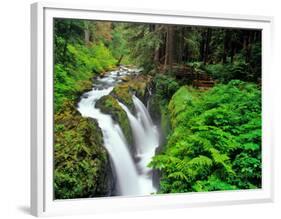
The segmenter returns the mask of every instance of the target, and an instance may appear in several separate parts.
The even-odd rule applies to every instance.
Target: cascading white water
[[[159,142],[159,139],[157,127],[153,124],[151,117],[147,109],[141,101],[134,95],[133,96],[133,101],[137,112],[138,120],[143,123],[143,125],[146,135],[150,141],[150,145],[158,146]],[[151,147],[148,148],[151,149]]]
[[[111,71],[106,77],[97,79],[96,85],[94,87],[91,91],[84,94],[78,104],[78,111],[85,117],[90,117],[96,119],[103,133],[104,144],[109,153],[113,163],[117,178],[117,190],[118,195],[147,195],[156,192],[152,180],[152,174],[150,170],[147,166],[155,152],[155,150],[159,143],[158,140],[158,133],[156,128],[153,124],[150,116],[147,110],[141,101],[137,97],[133,96],[134,105],[137,113],[136,118],[123,103],[119,103],[126,113],[127,113],[133,133],[138,161],[136,164],[129,151],[126,139],[119,125],[114,122],[110,115],[104,114],[97,108],[95,106],[96,101],[102,97],[110,93],[116,83],[120,82],[120,77],[131,73],[133,70],[124,69],[120,71]]]
[[[144,147],[145,145],[141,144],[144,142],[142,142],[145,137],[145,132],[141,123],[135,117],[125,105],[119,102],[119,104],[123,109],[126,113],[130,122],[130,123],[133,133],[136,149],[137,154],[135,155],[137,156],[143,153],[144,151]]]
[[[147,165],[151,160],[155,153],[156,148],[159,146],[159,136],[157,128],[153,123],[150,115],[147,109],[143,103],[135,96],[133,94],[133,99],[134,105],[136,109],[138,120],[142,123],[145,134],[145,138],[141,140],[141,144],[144,149],[144,153],[140,155],[141,157],[140,163],[143,170],[149,171],[148,170]]]
[[[135,117],[125,105],[121,103],[119,103],[124,110],[127,114],[131,125],[136,146],[137,152],[136,157],[139,159],[138,166],[142,174],[147,174],[151,171],[147,166],[154,154],[155,150],[159,143],[158,132],[156,126],[152,122],[152,120],[147,110],[141,101],[137,97],[133,96],[133,100],[136,111],[137,116]]]
[[[100,110],[94,107],[97,100],[103,96],[109,94],[113,87],[108,88],[103,90],[93,90],[87,93],[87,98],[82,98],[78,105],[78,109],[82,116],[86,117],[90,117],[96,119],[102,131],[105,146],[109,153],[113,162],[116,171],[118,186],[118,193],[123,195],[127,195],[138,194],[139,188],[140,187],[139,183],[138,174],[133,160],[128,150],[128,147],[126,143],[125,138],[119,126],[113,122],[111,116],[101,113]]]

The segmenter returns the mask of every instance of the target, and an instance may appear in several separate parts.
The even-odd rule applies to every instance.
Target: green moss
[[[111,93],[109,94],[111,95],[127,106],[133,113],[134,111],[134,105],[132,99],[132,94],[134,94],[140,98],[140,99],[144,100],[147,93],[148,87],[149,85],[150,87],[151,77],[147,76],[135,76],[130,77],[126,76],[125,79],[127,80],[115,86]]]
[[[108,114],[112,116],[113,120],[119,124],[130,146],[131,145],[133,144],[133,137],[131,127],[126,113],[120,106],[115,98],[109,95],[106,95],[99,99],[96,103],[96,107],[100,109],[101,111],[102,112]]]
[[[152,77],[146,76],[139,76],[137,77],[136,77],[132,80],[129,82],[128,82],[131,89],[132,90],[133,90],[138,97],[142,99],[145,98],[146,92],[149,86],[150,86],[151,78]]]
[[[54,157],[55,164],[54,175],[54,180],[55,198],[58,199],[83,198],[90,197],[105,196],[110,195],[113,188],[113,181],[112,172],[107,151],[103,146],[103,140],[102,133],[97,123],[94,119],[81,117],[74,107],[72,102],[66,102],[63,106],[64,112],[55,114]]]
[[[150,96],[149,103],[149,111],[154,121],[155,121],[160,125],[162,132],[163,136],[168,136],[170,132],[171,128],[170,113],[168,109],[168,105],[170,100],[175,92],[179,89],[179,85],[175,78],[174,78],[169,75],[166,75],[158,74],[152,79],[153,91],[154,91],[152,96]],[[183,103],[182,106],[184,106]]]
[[[160,123],[161,119],[161,114],[159,113],[161,109],[160,108],[161,104],[160,103],[161,101],[157,95],[154,94],[149,97],[149,105],[148,109],[150,114],[153,119],[157,124]]]
[[[171,99],[171,100],[169,103],[168,108],[171,115],[171,124],[174,129],[180,123],[185,121],[183,117],[186,115],[183,112],[187,110],[187,108],[191,108],[193,105],[193,103],[196,99],[197,90],[196,92],[193,88],[186,86],[182,86],[175,94]]]
[[[163,135],[164,136],[168,136],[171,130],[171,127],[170,116],[166,106],[162,106],[160,107],[161,109],[160,108],[161,116],[161,128]]]
[[[132,94],[129,85],[128,87],[128,83],[121,83],[114,87],[115,88],[111,91],[110,95],[111,95],[117,99],[124,104],[132,111],[134,110],[134,106],[132,98]]]

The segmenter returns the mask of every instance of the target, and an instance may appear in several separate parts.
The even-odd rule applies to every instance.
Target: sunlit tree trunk
[[[84,37],[85,45],[89,45],[90,41],[90,34],[89,25],[89,21],[84,21]]]
[[[155,46],[154,51],[153,60],[155,65],[158,66],[160,61],[160,50],[159,52],[160,48],[160,45],[156,45],[158,46]],[[160,26],[161,25],[155,24],[153,30],[155,33],[155,34],[159,35],[158,33]]]

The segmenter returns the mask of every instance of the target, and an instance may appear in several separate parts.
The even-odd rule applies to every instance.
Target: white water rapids
[[[116,190],[118,195],[147,195],[156,192],[156,188],[153,186],[152,173],[151,169],[146,166],[154,155],[156,147],[159,145],[159,137],[157,129],[152,120],[145,106],[137,97],[133,95],[133,102],[136,110],[136,115],[133,115],[125,105],[119,102],[120,105],[127,114],[132,129],[136,150],[136,159],[134,160],[129,150],[129,147],[126,139],[119,125],[114,122],[110,115],[101,113],[99,109],[95,107],[96,101],[105,95],[108,95],[123,76],[133,73],[137,73],[137,70],[133,70],[125,68],[121,68],[117,71],[109,72],[105,77],[96,79],[92,90],[84,94],[78,104],[78,111],[85,117],[90,117],[96,119],[103,134],[104,144],[110,156],[116,173],[117,181]]]

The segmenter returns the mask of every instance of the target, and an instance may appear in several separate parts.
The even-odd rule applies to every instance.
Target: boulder
[[[119,124],[126,138],[128,143],[131,147],[130,148],[131,152],[133,149],[133,136],[129,120],[126,113],[121,107],[118,102],[114,97],[110,95],[106,95],[106,96],[101,97],[96,103],[95,107],[99,108],[103,113],[111,115],[114,121]]]

